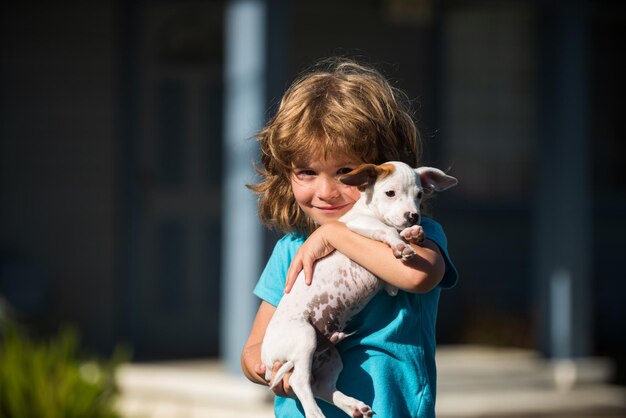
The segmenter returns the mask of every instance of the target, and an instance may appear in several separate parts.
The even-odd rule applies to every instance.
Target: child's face
[[[310,161],[294,163],[291,179],[291,185],[296,201],[303,211],[317,223],[322,225],[328,222],[337,220],[352,208],[353,204],[359,199],[360,193],[356,187],[348,186],[340,182],[338,178],[356,168],[361,162],[353,158],[332,156],[324,160],[315,159]]]

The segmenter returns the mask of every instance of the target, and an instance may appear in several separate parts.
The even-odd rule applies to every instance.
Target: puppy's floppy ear
[[[416,169],[425,192],[430,193],[443,191],[454,186],[458,183],[457,179],[444,173],[443,171],[432,167],[421,167]]]
[[[361,190],[374,183],[377,178],[386,176],[395,170],[395,167],[391,164],[385,164],[387,163],[379,165],[369,164],[363,164],[359,166],[339,179],[344,184],[357,187]]]

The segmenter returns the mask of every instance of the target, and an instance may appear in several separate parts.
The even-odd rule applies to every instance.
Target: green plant
[[[0,317],[0,418],[119,418],[114,406],[117,389],[114,378],[114,370],[124,356],[119,349],[111,360],[106,362],[96,360],[84,361],[78,355],[78,336],[76,331],[67,327],[63,328],[58,335],[46,341],[35,341],[27,336],[16,324]]]

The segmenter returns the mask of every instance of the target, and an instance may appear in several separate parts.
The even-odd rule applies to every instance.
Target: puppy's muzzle
[[[404,216],[409,226],[418,225],[420,222],[420,214],[418,213],[404,212]]]

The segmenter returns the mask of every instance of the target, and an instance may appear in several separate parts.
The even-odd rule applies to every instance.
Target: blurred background
[[[461,275],[458,286],[442,294],[438,326],[438,344],[449,347],[477,346],[529,351],[541,359],[606,359],[610,365],[607,383],[626,386],[626,277],[619,261],[626,253],[626,145],[622,127],[626,61],[621,40],[626,33],[626,4],[620,1],[452,0],[285,0],[187,1],[14,2],[1,5],[2,27],[0,105],[0,294],[14,318],[40,336],[52,334],[64,323],[77,327],[83,350],[108,357],[121,342],[131,348],[133,363],[190,359],[210,359],[237,375],[239,353],[259,302],[250,293],[277,236],[258,225],[254,197],[243,185],[256,181],[252,168],[257,156],[254,134],[272,114],[282,93],[299,72],[324,57],[342,55],[375,65],[413,100],[416,120],[426,143],[423,163],[445,169],[460,180],[459,186],[435,198],[433,213],[446,229],[451,255]]]

